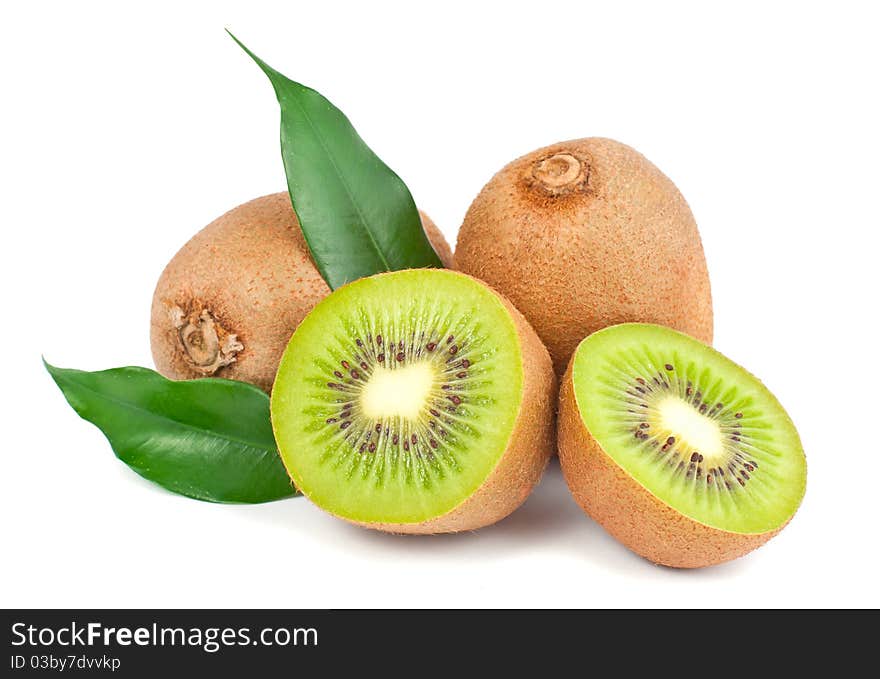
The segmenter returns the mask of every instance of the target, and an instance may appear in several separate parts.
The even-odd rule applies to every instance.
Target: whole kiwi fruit
[[[455,268],[486,281],[511,300],[530,322],[549,350],[558,374],[563,372],[574,349],[583,338],[600,328],[627,321],[649,322],[669,326],[711,344],[713,320],[709,279],[700,236],[690,208],[671,180],[633,148],[609,139],[587,138],[555,144],[535,151],[508,164],[490,180],[470,206],[457,238]]]
[[[233,209],[206,226],[181,248],[161,273],[153,298],[151,313],[151,348],[157,370],[170,379],[190,379],[210,376],[246,381],[270,392],[281,355],[293,331],[315,304],[331,292],[311,257],[288,194],[284,192],[259,197]],[[425,232],[445,267],[452,264],[452,255],[448,243],[428,216],[420,212]]]

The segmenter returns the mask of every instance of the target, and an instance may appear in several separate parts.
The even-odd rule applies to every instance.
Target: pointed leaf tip
[[[281,150],[292,204],[311,254],[321,275],[332,290],[359,278],[390,270],[427,267],[442,267],[442,263],[425,233],[418,210],[407,186],[363,141],[342,111],[316,91],[290,79],[266,64],[230,33],[233,38],[267,75],[274,89],[281,108]]]

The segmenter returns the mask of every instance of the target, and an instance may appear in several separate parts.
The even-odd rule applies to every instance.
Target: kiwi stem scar
[[[240,342],[235,334],[226,333],[219,325],[208,309],[203,309],[188,316],[180,307],[175,306],[170,311],[171,321],[177,333],[180,347],[188,363],[196,370],[206,375],[212,375],[222,368],[235,362],[237,353],[244,349],[244,345]]]
[[[543,189],[553,194],[566,193],[576,189],[586,184],[588,176],[588,166],[572,154],[565,152],[559,152],[553,155],[541,159],[535,163],[532,169],[532,177]]]

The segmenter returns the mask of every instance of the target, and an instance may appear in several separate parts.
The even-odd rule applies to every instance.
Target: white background
[[[877,18],[870,3],[736,3],[726,12],[711,3],[332,3],[255,3],[143,3],[3,3],[1,144],[2,428],[0,606],[446,607],[878,606],[878,369],[878,198],[880,191]],[[347,113],[367,142],[405,179],[420,204],[453,240],[469,202],[493,173],[512,158],[558,140],[594,135],[614,137],[639,149],[674,180],[689,201],[700,224],[714,289],[717,347],[764,379],[799,426],[809,461],[807,498],[791,525],[767,546],[734,563],[690,573],[650,566],[610,538],[571,501],[555,464],[529,501],[508,519],[473,534],[401,538],[358,529],[324,515],[303,498],[258,506],[219,506],[176,497],[144,481],[115,459],[101,432],[75,416],[40,365],[40,353],[59,366],[98,369],[130,364],[151,365],[147,326],[153,285],[166,262],[197,229],[238,203],[285,187],[278,149],[278,109],[268,81],[223,32],[225,25],[282,72],[320,90]]]

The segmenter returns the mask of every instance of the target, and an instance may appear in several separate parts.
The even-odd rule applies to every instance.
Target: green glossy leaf
[[[259,66],[271,81],[281,108],[281,149],[291,200],[313,258],[321,274],[332,290],[358,278],[386,271],[422,267],[443,267],[425,234],[417,208],[408,189],[401,179],[375,155],[359,136],[345,115],[318,92],[291,80],[266,64],[230,33],[232,37]]]
[[[95,372],[58,368],[43,362],[70,405],[80,416],[96,425],[107,437],[117,457],[139,474],[173,492],[201,500],[234,503],[259,503],[278,499],[296,494],[277,452],[270,422],[268,395],[247,383],[212,378],[177,382],[166,379],[154,371],[138,367],[127,367]]]

